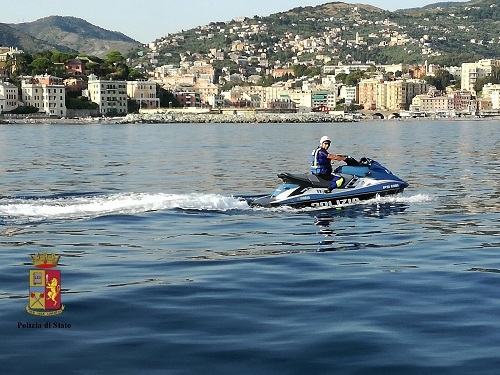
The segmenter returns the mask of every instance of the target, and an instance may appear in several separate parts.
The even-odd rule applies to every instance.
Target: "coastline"
[[[352,115],[344,116],[338,114],[318,113],[245,113],[231,114],[225,113],[221,114],[211,113],[181,113],[167,112],[165,113],[152,113],[130,114],[123,117],[115,117],[111,118],[99,117],[65,118],[51,118],[47,117],[25,118],[6,118],[0,119],[0,125],[19,124],[136,124],[168,124],[183,123],[187,124],[206,123],[216,124],[231,123],[245,123],[249,124],[270,123],[345,123],[349,122],[396,121],[404,122],[413,121],[496,121],[500,120],[500,116],[480,117],[411,117],[387,118],[382,119],[369,117],[354,118]]]

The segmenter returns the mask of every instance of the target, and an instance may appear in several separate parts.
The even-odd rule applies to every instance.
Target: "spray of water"
[[[4,221],[21,221],[25,222],[49,220],[74,219],[81,219],[92,218],[109,215],[127,214],[132,215],[152,211],[170,210],[175,209],[209,211],[252,210],[266,210],[291,211],[296,210],[290,207],[266,208],[251,208],[246,200],[237,197],[214,194],[195,194],[139,193],[119,193],[113,194],[92,196],[45,198],[0,198],[0,218]],[[425,202],[435,199],[427,194],[419,194],[406,197],[402,195],[383,197],[356,203],[368,205],[379,203],[416,203]]]

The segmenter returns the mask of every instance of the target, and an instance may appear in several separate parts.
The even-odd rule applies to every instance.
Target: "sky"
[[[219,21],[229,21],[235,18],[242,17],[264,16],[298,7],[321,5],[333,1],[323,0],[191,0],[186,1],[172,0],[147,0],[143,1],[129,0],[110,1],[106,0],[88,0],[81,2],[62,0],[52,0],[47,2],[38,0],[24,0],[20,1],[8,1],[2,5],[0,13],[0,23],[14,23],[31,22],[41,18],[53,15],[79,17],[96,26],[109,30],[120,32],[142,43],[148,43],[169,34]],[[418,7],[439,2],[443,0],[415,0],[404,2],[400,0],[342,0],[342,2],[368,4],[383,9],[393,11],[399,9]]]

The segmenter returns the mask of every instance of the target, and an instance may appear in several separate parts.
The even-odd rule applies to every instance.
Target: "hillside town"
[[[209,56],[181,56],[180,64],[158,65],[156,50],[167,44],[176,43],[175,38],[159,40],[149,45],[148,63],[141,66],[147,79],[125,81],[89,74],[87,67],[91,62],[87,56],[67,60],[63,65],[64,78],[45,74],[20,77],[20,88],[9,81],[16,68],[15,59],[24,52],[12,47],[0,47],[0,114],[5,118],[19,107],[28,106],[38,109],[37,114],[59,118],[89,116],[125,116],[129,111],[129,100],[136,102],[139,113],[157,113],[173,111],[235,113],[247,111],[277,113],[306,113],[317,112],[343,115],[357,111],[369,116],[426,117],[488,116],[500,114],[500,84],[486,83],[479,93],[475,88],[476,82],[482,78],[490,76],[500,68],[500,59],[484,59],[454,67],[442,67],[424,62],[420,65],[397,64],[381,65],[371,61],[363,63],[358,61],[334,62],[317,54],[311,62],[295,60],[304,52],[321,53],[321,44],[333,42],[326,39],[300,39],[290,33],[288,43],[293,43],[296,56],[289,62],[277,62],[271,67],[266,57],[273,52],[268,49],[249,50],[247,44],[237,41],[231,44],[230,58],[239,68],[238,74],[225,67],[218,73],[213,63],[226,59],[223,51],[211,50]],[[76,91],[96,105],[94,110],[68,109],[66,105],[67,93]],[[440,91],[423,78],[435,75],[439,71],[447,71],[456,81]],[[295,66],[318,67],[316,75],[296,76]],[[162,106],[158,96],[159,88],[169,91],[176,100]],[[342,82],[338,77],[345,77],[358,72],[360,78],[353,83]],[[229,33],[261,33],[263,28],[243,30],[229,30]],[[264,76],[272,77],[273,83],[268,85],[259,84]],[[359,44],[367,43],[357,34],[352,43]],[[392,42],[399,43],[404,41],[399,34]],[[248,74],[249,65],[253,66],[252,74]],[[211,36],[200,34],[200,38]]]

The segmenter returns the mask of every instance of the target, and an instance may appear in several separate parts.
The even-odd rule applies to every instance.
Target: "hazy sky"
[[[111,1],[107,0],[87,0],[82,2],[54,0],[48,1],[30,0],[8,1],[1,5],[0,16],[0,23],[13,23],[30,22],[50,15],[72,16],[84,19],[94,25],[110,30],[121,32],[130,37],[144,43],[150,42],[167,34],[203,25],[216,21],[229,21],[234,18],[241,17],[263,16],[301,6],[312,6],[332,2],[325,0],[194,0],[183,1],[175,0],[148,0],[144,1],[130,0]],[[390,10],[418,7],[440,2],[439,0],[414,0],[410,1],[390,0],[344,0],[345,3],[356,3],[369,4],[383,9]]]

